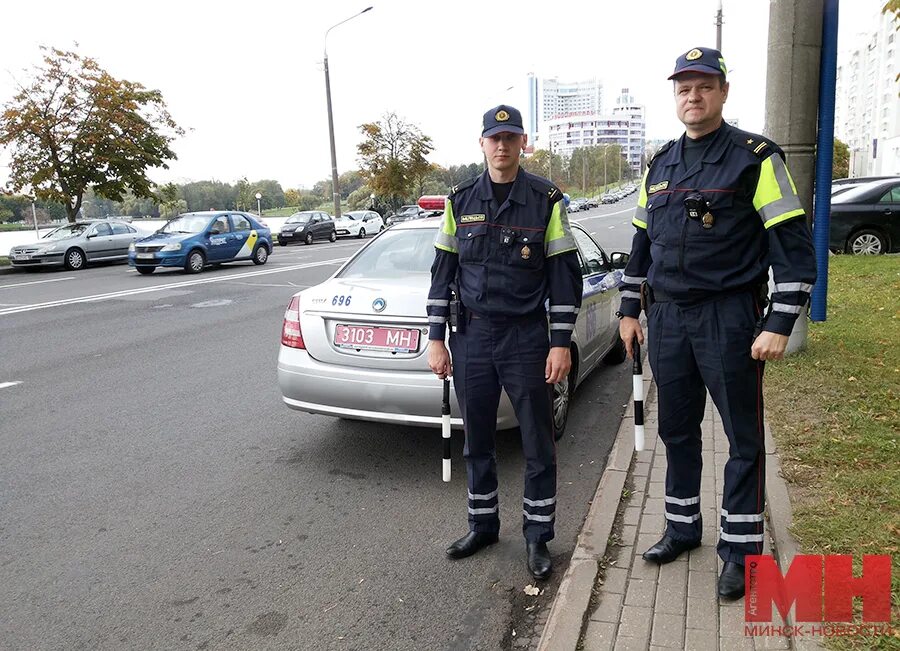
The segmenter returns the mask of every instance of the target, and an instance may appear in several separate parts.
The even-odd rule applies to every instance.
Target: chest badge
[[[521,258],[525,260],[528,260],[531,256],[531,251],[527,244],[521,249]]]
[[[714,217],[711,212],[706,212],[702,217],[701,223],[704,229],[711,229],[714,224]]]
[[[647,189],[647,194],[649,195],[667,189],[668,185],[668,180],[654,184],[650,185]]]

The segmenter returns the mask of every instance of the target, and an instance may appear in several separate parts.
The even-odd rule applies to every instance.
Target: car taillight
[[[282,345],[294,348],[305,349],[305,345],[302,336],[299,318],[299,297],[293,296],[285,312],[284,317],[281,341]]]

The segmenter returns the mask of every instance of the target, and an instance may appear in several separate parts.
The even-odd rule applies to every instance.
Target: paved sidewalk
[[[568,569],[559,588],[539,645],[542,651],[573,650],[581,646],[585,651],[665,649],[716,650],[819,648],[817,644],[780,637],[745,636],[744,599],[720,603],[716,591],[721,562],[716,553],[724,467],[728,457],[728,444],[719,415],[708,396],[703,425],[703,469],[701,483],[701,503],[703,519],[703,545],[666,565],[645,562],[640,555],[660,538],[664,530],[664,484],[666,468],[665,448],[658,437],[654,386],[648,378],[649,365],[645,363],[646,450],[633,452],[633,412],[630,404]],[[795,544],[786,531],[790,521],[790,506],[773,443],[767,429],[767,537],[763,554],[773,554],[769,538],[774,537],[782,563],[796,553]],[[776,609],[774,625],[783,625]]]

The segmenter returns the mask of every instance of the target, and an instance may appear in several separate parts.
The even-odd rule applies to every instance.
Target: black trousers
[[[751,293],[740,293],[692,307],[681,307],[673,302],[657,302],[651,306],[648,316],[649,359],[658,388],[659,434],[666,447],[668,465],[666,478],[665,513],[668,534],[683,541],[699,541],[703,532],[700,511],[701,455],[701,427],[708,391],[720,414],[729,443],[730,455],[724,471],[724,491],[721,509],[718,554],[725,561],[743,563],[745,554],[762,554],[765,470],[762,382],[764,363],[751,359],[750,350],[761,308]]]
[[[526,460],[523,506],[523,534],[529,542],[546,542],[554,537],[556,493],[556,449],[553,432],[552,386],[546,383],[544,375],[549,346],[548,325],[545,317],[522,322],[494,321],[483,318],[470,318],[464,332],[451,333],[450,342],[454,371],[454,384],[465,427],[465,456],[468,476],[468,520],[471,531],[498,532],[500,527],[495,442],[497,412],[502,388],[510,398],[520,425],[523,452]]]

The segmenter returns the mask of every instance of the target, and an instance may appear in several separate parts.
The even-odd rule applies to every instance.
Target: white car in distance
[[[365,210],[367,211],[353,211],[342,213],[341,218],[335,221],[335,228],[338,237],[345,236],[352,236],[362,239],[369,235],[375,235],[386,227],[381,216],[377,212]]]

